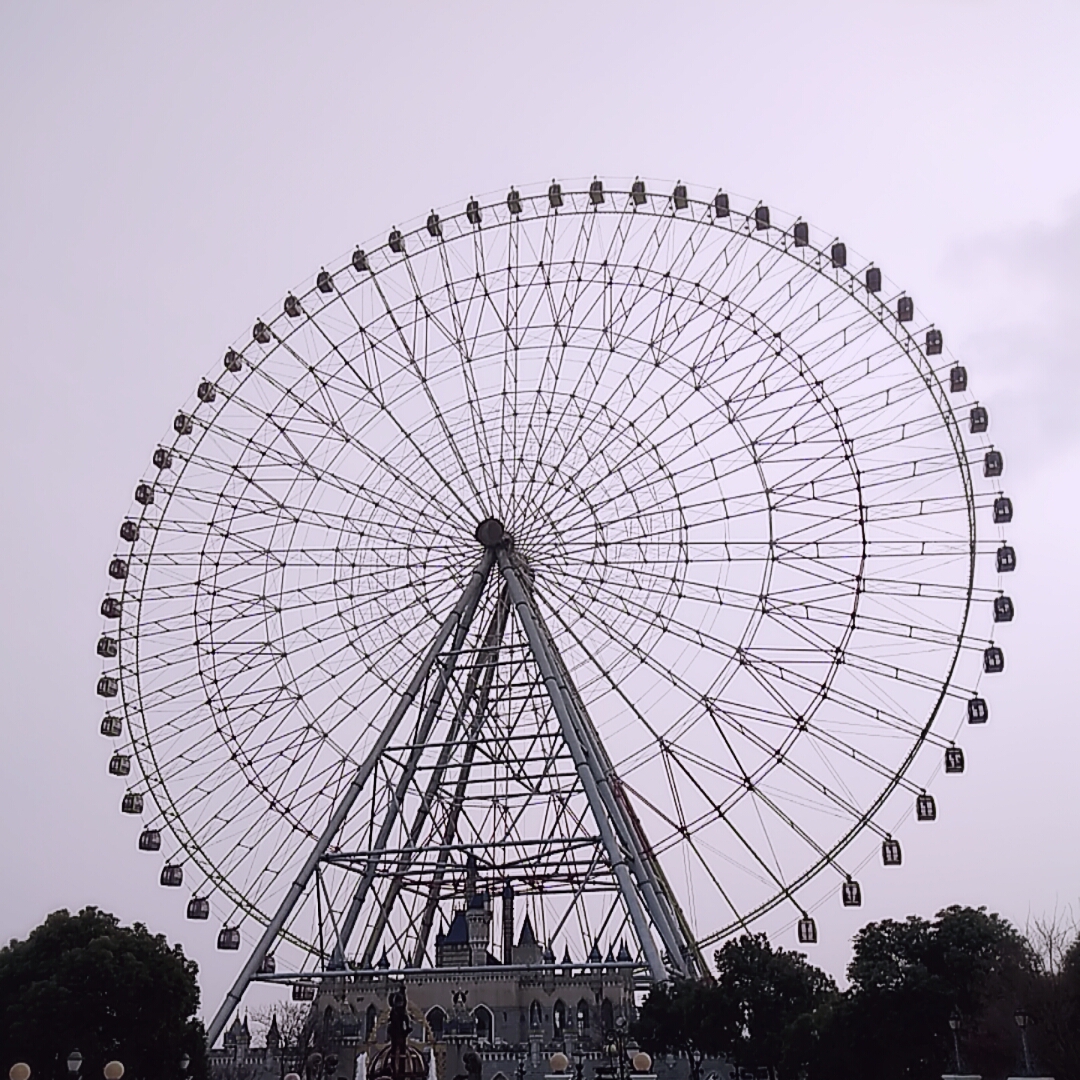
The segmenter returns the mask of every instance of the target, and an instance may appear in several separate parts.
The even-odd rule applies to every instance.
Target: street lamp
[[[616,1076],[617,1080],[626,1080],[627,1074],[627,1045],[628,1041],[627,1028],[627,1022],[625,1016],[620,1016],[615,1019],[614,1028],[610,1035],[611,1040],[605,1048]]]
[[[958,1008],[954,1008],[949,1017],[948,1022],[953,1036],[955,1057],[956,1061],[956,1071],[958,1076],[962,1074],[958,1037],[958,1033],[961,1026],[961,1015]]]
[[[125,1067],[120,1061],[114,1060],[107,1063],[103,1068],[103,1075],[106,1080],[121,1080],[125,1072]]]
[[[29,1065],[23,1062],[19,1062],[12,1065],[9,1070],[9,1080],[29,1080],[31,1073],[31,1069]]]
[[[1020,1032],[1024,1056],[1025,1068],[1025,1076],[1032,1076],[1032,1069],[1026,1031],[1029,1025],[1031,1018],[1029,1014],[1022,1008],[1016,1010],[1014,1017],[1015,1022]]]
[[[66,1058],[68,1071],[71,1077],[76,1077],[80,1071],[83,1061],[83,1057],[77,1049],[73,1049]]]
[[[179,1065],[182,1076],[186,1076],[190,1065],[190,1058],[187,1052],[183,1052],[179,1060]]]

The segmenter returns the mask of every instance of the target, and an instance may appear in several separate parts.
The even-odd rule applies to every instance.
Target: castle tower
[[[513,962],[514,941],[514,892],[511,883],[507,882],[504,886],[501,896],[502,902],[502,959],[504,964],[509,964]]]
[[[492,914],[487,893],[476,893],[470,897],[465,914],[467,928],[469,951],[469,964],[475,967],[486,966],[488,962]]]

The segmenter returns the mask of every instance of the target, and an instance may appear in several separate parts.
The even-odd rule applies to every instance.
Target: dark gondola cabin
[[[1007,544],[1003,544],[997,549],[996,556],[996,565],[998,573],[1013,572],[1016,568],[1016,556],[1015,549],[1011,546]]]
[[[111,756],[108,770],[111,775],[120,776],[125,776],[130,774],[131,760],[130,755],[118,753]]]
[[[674,210],[679,211],[688,208],[688,198],[687,187],[680,183],[675,186],[672,198],[673,198]]]
[[[984,672],[988,674],[993,673],[999,673],[1003,671],[1005,666],[1003,650],[997,646],[989,646],[984,652]]]
[[[1000,451],[992,449],[986,452],[984,459],[984,476],[988,478],[1000,476],[1003,472],[1003,457]]]
[[[604,200],[603,183],[598,179],[594,179],[589,188],[589,195],[591,204],[595,206],[602,204]]]
[[[100,731],[103,736],[110,737],[119,737],[122,733],[122,721],[120,717],[110,714],[103,717],[100,727]]]
[[[351,258],[353,268],[358,272],[369,270],[369,263],[365,251],[357,246]]]
[[[755,208],[754,217],[755,230],[760,231],[767,230],[770,226],[770,211],[768,206],[760,205]]]
[[[916,816],[918,821],[932,821],[936,820],[936,804],[933,796],[926,793],[920,793],[916,799]]]
[[[815,921],[809,916],[805,916],[798,921],[798,940],[800,944],[816,944],[818,939],[816,925]]]
[[[439,215],[432,211],[427,218],[426,225],[427,230],[430,236],[434,238],[438,238],[442,236],[443,232]]]
[[[635,206],[639,206],[644,204],[646,200],[646,190],[644,182],[636,178],[631,187],[631,195],[632,201]]]
[[[513,215],[518,215],[522,213],[522,204],[519,191],[515,188],[511,188],[508,192],[507,197],[507,205],[509,212]]]
[[[989,421],[987,408],[977,405],[972,407],[969,416],[969,425],[971,433],[982,433],[987,432]]]
[[[793,232],[794,245],[797,247],[804,247],[808,245],[809,239],[809,232],[808,223],[804,222],[798,222],[794,225]]]
[[[958,774],[964,772],[965,762],[963,751],[958,747],[952,746],[945,749],[944,767],[947,774]]]
[[[276,972],[276,961],[273,953],[267,953],[263,958],[259,966],[258,971],[258,975],[274,975]]]
[[[253,340],[259,344],[268,345],[271,341],[271,334],[269,328],[260,320],[254,324],[252,332]]]
[[[225,352],[223,363],[226,370],[232,373],[236,373],[240,371],[242,366],[242,359],[239,353],[230,348]]]
[[[202,380],[197,389],[197,396],[200,402],[208,404],[216,401],[216,388],[213,382],[209,380]]]
[[[138,842],[138,847],[140,851],[153,852],[160,850],[161,844],[161,834],[159,830],[150,828],[146,828],[141,832]]]
[[[119,684],[116,678],[108,676],[103,676],[98,680],[97,687],[97,695],[107,698],[115,698],[118,694],[119,688]]]
[[[173,427],[175,432],[180,435],[191,435],[193,431],[193,421],[192,417],[182,412],[178,412],[173,422]]]
[[[117,639],[104,635],[98,639],[96,650],[98,655],[105,658],[115,658],[118,654],[118,643]]]
[[[982,697],[973,697],[968,701],[967,710],[967,719],[969,724],[979,724],[986,723],[988,719],[988,704]]]
[[[159,470],[163,470],[170,469],[172,464],[172,455],[170,450],[163,447],[159,447],[154,452],[152,456],[152,464]]]
[[[481,208],[477,200],[472,199],[467,203],[466,210],[467,221],[474,226],[480,225],[482,220],[482,213]]]
[[[132,792],[126,792],[122,799],[121,808],[122,813],[133,815],[142,814],[144,807],[144,799],[142,793]]]
[[[902,854],[899,841],[892,838],[886,838],[882,843],[882,852],[883,864],[886,866],[898,866],[902,864]]]
[[[186,918],[196,920],[208,920],[210,916],[210,907],[209,900],[204,897],[192,897],[187,904]]]
[[[292,984],[292,1000],[296,1001],[305,1002],[313,1001],[316,996],[316,985],[312,982],[304,981],[300,981]]]
[[[553,209],[560,209],[563,205],[563,198],[561,185],[553,181],[548,190],[549,205]]]
[[[393,229],[388,236],[388,245],[391,251],[397,254],[403,254],[405,250],[405,243],[402,233],[397,229]]]
[[[240,933],[238,928],[230,927],[223,927],[219,932],[217,940],[217,947],[219,950],[232,951],[237,951],[240,947]]]
[[[857,907],[861,906],[861,888],[858,882],[850,879],[842,883],[842,899],[844,907]]]
[[[128,563],[124,560],[119,558],[115,558],[109,562],[108,570],[109,576],[116,580],[124,580],[128,575]]]
[[[967,387],[967,375],[966,368],[961,365],[955,365],[950,371],[950,392],[957,393],[965,391]]]
[[[722,192],[718,192],[714,199],[714,213],[717,218],[725,218],[730,216],[730,205],[729,194]]]
[[[183,881],[183,870],[182,866],[173,864],[166,864],[162,869],[160,877],[160,885],[168,887],[178,887],[182,885]]]
[[[993,520],[995,524],[1002,524],[1011,523],[1013,516],[1013,506],[1010,499],[1006,496],[1002,495],[996,498],[993,507]]]
[[[877,293],[881,291],[882,285],[882,274],[880,268],[875,267],[871,267],[866,270],[865,281],[865,285],[868,292],[873,293]]]
[[[847,257],[846,246],[843,242],[837,242],[832,245],[831,252],[831,263],[833,268],[841,268],[845,266]]]
[[[122,601],[114,597],[105,597],[102,602],[100,610],[102,617],[109,619],[119,619],[122,613]]]
[[[154,501],[155,491],[152,485],[144,483],[140,483],[135,490],[134,496],[136,501],[145,506],[152,505]]]
[[[317,276],[316,281],[316,285],[319,292],[325,294],[331,294],[333,291],[333,279],[329,272],[324,269],[322,269]]]
[[[927,355],[940,355],[943,350],[943,336],[941,331],[936,329],[931,329],[926,332],[925,343],[925,350]]]
[[[137,541],[139,536],[139,528],[136,522],[130,520],[126,520],[121,524],[120,531],[120,535],[121,539],[132,544]]]
[[[897,310],[897,317],[899,322],[907,322],[912,320],[914,316],[913,298],[906,296],[902,296],[898,299]]]
[[[1011,597],[1004,595],[1000,595],[994,598],[994,621],[1000,623],[1013,621],[1014,616],[1014,606]]]

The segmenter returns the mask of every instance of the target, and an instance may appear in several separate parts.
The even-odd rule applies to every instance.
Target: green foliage
[[[768,1065],[775,1080],[938,1080],[943,1073],[955,1072],[957,1043],[961,1054],[961,1070],[988,1076],[1022,1075],[1023,1062],[1014,1011],[1022,1005],[1034,1019],[1028,1033],[1034,1064],[1060,1080],[1080,1080],[1080,939],[1073,943],[1058,966],[1040,958],[1027,939],[1003,919],[982,909],[954,906],[940,911],[932,921],[917,917],[868,923],[855,937],[847,990],[841,994],[828,976],[800,954],[772,948],[764,935],[744,935],[716,952],[715,983],[682,983],[655,989],[644,1004],[636,1033],[648,1051],[725,1056],[733,1063],[753,1070]],[[956,1043],[948,1020],[955,1011],[962,1020]]]
[[[728,942],[715,953],[718,991],[724,1017],[734,1019],[726,1025],[724,1051],[733,1062],[743,1067],[769,1066],[778,1077],[798,1077],[807,1045],[813,1036],[806,1022],[798,1022],[832,999],[838,991],[831,977],[808,962],[804,954],[772,948],[765,934],[747,935]]]
[[[797,1077],[813,1036],[804,1018],[836,995],[836,986],[828,975],[807,962],[805,955],[772,948],[764,934],[746,935],[728,943],[716,953],[717,979],[712,983],[688,981],[655,988],[643,1004],[634,1035],[650,1053],[682,1052],[692,1059],[695,1052],[707,1057],[724,1056],[744,1067],[770,1066],[778,1078]]]
[[[181,946],[170,947],[163,935],[153,935],[141,924],[123,928],[115,917],[90,906],[73,917],[65,910],[54,912],[23,941],[14,940],[0,951],[0,1064],[5,1072],[14,1061],[26,1061],[33,1069],[33,1080],[65,1080],[67,1053],[77,1048],[84,1058],[81,1076],[88,1080],[100,1077],[103,1065],[114,1058],[123,1062],[129,1077],[180,1080],[179,1058],[186,1052],[190,1058],[190,1073],[195,1080],[205,1076],[205,1045],[202,1024],[193,1018],[199,1003],[196,963],[185,958]]]

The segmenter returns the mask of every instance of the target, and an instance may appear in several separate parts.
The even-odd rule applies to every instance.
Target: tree
[[[256,1007],[250,1014],[252,1023],[256,1030],[260,1031],[265,1045],[269,1045],[267,1038],[272,1026],[276,1022],[279,1041],[279,1052],[280,1073],[282,1077],[289,1071],[303,1072],[302,1066],[306,1058],[315,1027],[312,1004],[292,1001],[282,1001],[274,1004]]]
[[[90,906],[72,917],[65,909],[53,913],[23,941],[14,940],[0,951],[0,1063],[4,1070],[21,1059],[31,1066],[35,1080],[65,1080],[67,1054],[75,1048],[83,1054],[83,1077],[100,1077],[103,1064],[112,1059],[122,1060],[130,1076],[169,1080],[181,1080],[180,1059],[186,1053],[190,1058],[189,1074],[196,1080],[205,1076],[205,1037],[201,1023],[193,1017],[199,1004],[196,963],[185,958],[180,945],[170,947],[163,935],[152,935],[142,923],[125,928],[111,915]]]
[[[781,1078],[798,1076],[803,1071],[814,1037],[813,1025],[809,1018],[837,995],[837,988],[831,977],[808,962],[804,954],[772,947],[765,934],[745,934],[736,940],[730,941],[715,953],[717,1013],[724,1017],[722,1050],[740,1067],[769,1067],[773,1075]]]
[[[803,954],[772,948],[765,934],[747,935],[727,943],[715,953],[717,973],[715,982],[687,981],[654,987],[641,1009],[634,1034],[651,1053],[680,1052],[687,1056],[696,1075],[699,1056],[725,1056],[741,1067],[768,1066],[780,1080],[799,1075],[808,1056],[813,1033],[807,1018],[836,994],[835,984],[827,974],[808,963]]]
[[[1036,973],[1035,957],[1028,943],[1007,921],[982,909],[954,906],[939,912],[933,922],[913,916],[901,922],[890,920],[867,924],[854,938],[854,955],[847,971],[851,985],[842,1002],[819,1020],[820,1050],[812,1075],[854,1075],[868,1070],[884,1080],[930,1080],[957,1068],[949,1019],[955,1010],[961,1014],[964,1066],[984,1075],[1003,1075],[1013,1070],[1018,1044],[1012,1016]]]
[[[654,1056],[664,1053],[682,1053],[689,1059],[693,1077],[698,1077],[700,1057],[714,1056],[721,1052],[725,1042],[724,1026],[733,1022],[733,1018],[720,1015],[718,994],[715,984],[694,980],[681,980],[671,984],[658,984],[651,989],[639,1012],[632,1032],[646,1050]]]

